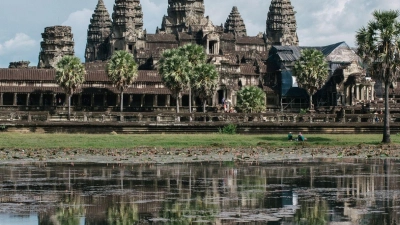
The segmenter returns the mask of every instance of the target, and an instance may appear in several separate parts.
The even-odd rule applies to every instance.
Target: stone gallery
[[[82,49],[85,53],[86,81],[71,100],[75,110],[106,110],[119,105],[119,92],[109,80],[105,71],[105,64],[116,50],[125,50],[131,53],[139,64],[139,75],[135,83],[124,92],[124,105],[126,111],[139,111],[172,110],[175,102],[172,98],[170,90],[165,87],[157,70],[157,64],[161,54],[165,50],[193,43],[203,46],[208,56],[208,62],[215,65],[220,74],[219,86],[213,98],[209,100],[209,107],[217,108],[224,98],[236,105],[238,91],[245,86],[257,86],[263,89],[266,94],[267,111],[286,110],[296,111],[307,107],[309,98],[303,90],[297,87],[296,80],[291,71],[293,64],[300,56],[301,49],[311,47],[299,47],[295,12],[290,0],[272,0],[266,14],[266,30],[255,36],[247,36],[246,26],[237,7],[233,6],[231,12],[227,17],[225,24],[215,25],[205,13],[204,0],[168,0],[168,9],[155,33],[148,33],[143,27],[143,15],[140,0],[116,0],[111,17],[102,0],[99,0],[88,26],[86,49]],[[64,55],[74,55],[74,43],[71,27],[63,26],[53,26],[44,28],[37,67],[29,67],[29,62],[11,62],[8,69],[0,69],[0,107],[19,107],[19,110],[35,110],[64,105],[66,96],[63,91],[56,83],[54,66]],[[380,92],[374,88],[375,83],[366,74],[359,65],[359,57],[344,41],[327,46],[313,47],[323,51],[329,66],[330,75],[323,90],[316,94],[314,105],[319,107],[324,106],[353,105],[373,101]],[[187,92],[181,99],[183,108],[190,106]],[[201,106],[199,100],[192,98],[193,107]]]

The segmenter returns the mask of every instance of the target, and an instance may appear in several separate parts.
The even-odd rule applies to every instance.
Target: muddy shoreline
[[[361,145],[349,147],[311,147],[301,146],[282,148],[268,147],[238,148],[224,147],[202,148],[163,148],[141,147],[133,149],[69,149],[65,148],[59,149],[8,149],[4,148],[0,149],[0,164],[15,164],[35,162],[74,163],[114,163],[133,164],[154,163],[158,164],[199,162],[222,161],[255,162],[267,162],[285,160],[304,160],[316,158],[330,158],[334,159],[343,158],[373,159],[392,158],[400,158],[400,145]]]

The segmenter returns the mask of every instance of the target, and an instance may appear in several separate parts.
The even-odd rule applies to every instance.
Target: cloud
[[[22,53],[20,52],[32,50],[32,48],[36,45],[36,41],[27,35],[23,33],[17,33],[14,38],[11,39],[4,42],[5,43],[0,43],[0,55]]]
[[[86,9],[79,10],[74,12],[69,15],[66,21],[61,24],[64,26],[71,26],[74,39],[75,43],[75,55],[81,58],[82,62],[84,59],[84,53],[86,44],[87,36],[87,31],[93,11],[85,8]]]

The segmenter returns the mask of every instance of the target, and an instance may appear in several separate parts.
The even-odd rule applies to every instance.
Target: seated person
[[[308,140],[301,134],[303,133],[299,132],[298,137],[298,141],[303,141]]]
[[[288,136],[288,140],[291,141],[293,140],[293,137],[292,132],[289,132]]]

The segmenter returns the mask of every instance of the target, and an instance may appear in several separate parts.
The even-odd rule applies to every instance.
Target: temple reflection
[[[400,224],[398,209],[399,205],[400,180],[399,161],[388,159],[362,160],[352,159],[331,160],[331,159],[309,161],[284,161],[272,163],[249,163],[227,162],[159,165],[151,164],[134,165],[126,164],[43,164],[1,165],[0,170],[0,218],[8,224],[15,224],[16,219],[26,222],[21,224],[60,225],[137,224],[264,224],[272,225],[279,224],[317,225],[322,224],[342,225],[355,224]]]

